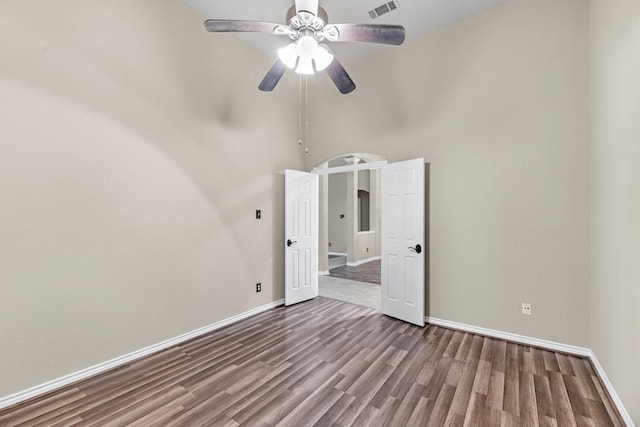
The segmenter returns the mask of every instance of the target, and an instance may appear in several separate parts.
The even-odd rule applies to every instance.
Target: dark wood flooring
[[[381,274],[381,260],[375,260],[354,267],[350,266],[342,266],[334,268],[329,271],[331,277],[333,277],[351,280],[369,283],[380,284],[381,282],[380,278]]]
[[[376,310],[323,298],[288,307],[279,307],[109,372],[7,410],[0,412],[0,426],[201,426],[435,426],[536,426],[623,426],[589,360],[430,325],[422,328],[386,317]]]

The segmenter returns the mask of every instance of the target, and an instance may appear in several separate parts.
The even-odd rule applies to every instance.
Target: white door
[[[290,305],[313,298],[318,296],[318,195],[319,181],[317,175],[293,170],[285,170],[285,234],[284,238],[285,252],[285,305]]]
[[[389,164],[383,167],[381,188],[382,198],[382,216],[381,267],[382,313],[424,327],[425,274],[424,209],[424,159],[415,159]]]

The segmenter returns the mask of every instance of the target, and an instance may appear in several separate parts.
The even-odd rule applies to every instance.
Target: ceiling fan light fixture
[[[307,75],[311,75],[315,74],[312,62],[312,58],[308,57],[302,57],[302,55],[299,59],[297,67],[295,68],[295,72],[299,74]]]
[[[316,51],[314,58],[315,68],[317,72],[322,71],[326,69],[334,60],[334,56],[331,52],[326,45],[321,44]]]
[[[311,36],[305,35],[296,42],[278,50],[278,56],[284,65],[299,74],[312,75],[317,71],[323,71],[330,65],[334,58],[334,56],[326,45],[319,45],[317,41]]]
[[[287,46],[278,50],[278,55],[280,59],[285,65],[287,67],[291,69],[295,69],[298,61],[298,51],[295,43],[292,43]]]
[[[301,57],[307,57],[311,58],[314,57],[318,49],[318,43],[313,36],[309,35],[304,35],[296,42],[296,46],[298,53]]]

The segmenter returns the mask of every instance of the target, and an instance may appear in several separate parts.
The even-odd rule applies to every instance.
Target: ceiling
[[[499,3],[505,0],[395,0],[398,8],[373,20],[369,15],[369,11],[385,3],[385,0],[320,0],[320,5],[327,11],[330,23],[369,23],[400,24],[406,27],[406,39],[411,39],[468,16]],[[284,24],[286,12],[295,0],[182,0],[203,14],[203,20],[208,18],[250,20],[263,21]],[[361,43],[330,43],[331,48],[343,64],[394,47]],[[236,35],[270,57],[274,57],[277,49],[290,43],[289,37],[260,34],[239,34]],[[211,33],[211,37],[220,36]]]

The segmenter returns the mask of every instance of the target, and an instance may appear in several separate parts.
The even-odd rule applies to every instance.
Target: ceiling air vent
[[[368,13],[371,19],[375,19],[381,16],[394,10],[398,9],[398,4],[396,0],[394,0],[383,4],[369,11]]]

